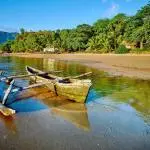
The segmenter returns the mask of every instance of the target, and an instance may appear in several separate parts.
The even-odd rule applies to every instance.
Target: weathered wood
[[[6,91],[2,101],[3,106],[5,104],[8,97],[13,87],[15,81],[13,80],[12,80],[7,90]]]
[[[27,75],[29,74],[25,75],[13,75],[8,77],[4,77],[0,79],[0,81],[10,80],[11,79],[24,78],[34,76],[38,76],[36,75],[40,76],[43,75],[47,75],[51,73],[59,73],[63,71],[48,71],[50,72],[38,73],[33,74]]]
[[[92,72],[88,72],[77,76],[71,76],[65,77],[60,80],[62,83],[64,80],[71,79],[75,79],[79,78],[90,75],[91,73],[92,75]]]
[[[48,77],[40,76],[36,76],[36,82],[39,83],[44,82],[48,83],[46,85],[52,92],[56,92],[57,90],[57,95],[65,97],[67,99],[82,103],[84,103],[86,100],[89,90],[91,86],[92,85],[91,80],[87,79],[81,80],[77,79],[73,79],[76,78],[81,77],[92,73],[90,72],[91,73],[86,73],[78,76],[70,77],[65,78],[56,76],[49,74]],[[29,75],[35,72],[37,73],[37,72],[41,73],[43,72],[39,70],[28,66],[27,65],[26,69]],[[69,80],[66,80],[67,79]]]
[[[82,77],[87,76],[93,73],[91,72],[86,72],[88,73],[84,73],[80,75],[73,77],[73,79],[81,78]]]
[[[12,109],[7,107],[0,103],[0,112],[5,116],[10,116],[16,113],[16,111]]]
[[[27,86],[27,87],[16,88],[12,89],[11,93],[19,92],[20,91],[27,90],[33,88],[42,86],[49,83],[46,82],[44,83],[39,83]]]
[[[77,76],[71,77],[74,79],[75,79],[82,77],[87,76],[91,74],[92,74],[92,72],[88,72]]]

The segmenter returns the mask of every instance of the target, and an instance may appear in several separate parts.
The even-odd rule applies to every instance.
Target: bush
[[[142,53],[149,53],[150,51],[149,49],[144,49],[136,48],[134,49],[130,52],[139,54]]]
[[[129,51],[129,49],[124,46],[126,45],[120,45],[115,51],[115,53],[120,54],[128,53]]]
[[[12,45],[13,41],[8,41],[0,45],[0,50],[1,52],[5,52],[9,53],[12,52],[11,47],[11,43]]]

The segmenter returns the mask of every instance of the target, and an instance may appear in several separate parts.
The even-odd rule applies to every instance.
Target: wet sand
[[[39,54],[21,53],[17,53],[13,54],[9,54],[12,56],[24,57],[33,58],[47,58],[59,60],[69,61],[73,61],[78,62],[85,65],[101,70],[107,72],[111,75],[116,76],[123,76],[135,78],[146,79],[144,80],[150,79],[150,54],[125,54],[121,55],[113,54]]]
[[[12,108],[17,112],[14,116],[7,118],[1,115],[0,116],[0,131],[1,135],[0,140],[0,150],[19,150],[17,149],[26,150],[54,150],[74,150],[78,149],[95,150],[118,150],[122,149],[127,150],[134,150],[132,149],[141,150],[150,150],[150,110],[149,112],[150,104],[150,81],[137,80],[133,80],[129,78],[114,78],[106,76],[103,72],[78,64],[79,61],[75,63],[60,61],[52,61],[49,59],[38,59],[15,57],[1,57],[0,68],[8,72],[8,74],[15,74],[26,73],[24,69],[26,65],[31,65],[40,69],[47,70],[64,70],[63,74],[67,76],[70,75],[76,75],[88,71],[94,71],[91,77],[93,85],[89,93],[86,104],[79,104],[61,98],[50,92],[48,88],[42,87],[23,92],[16,95],[11,95],[7,102],[8,107]],[[15,84],[19,86],[28,86],[31,82],[27,79],[18,79]],[[2,97],[5,86],[1,81],[0,91]],[[83,64],[89,62],[86,60],[81,60]]]

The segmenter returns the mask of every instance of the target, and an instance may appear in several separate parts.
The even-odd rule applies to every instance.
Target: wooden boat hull
[[[36,82],[44,82],[48,83],[46,85],[51,91],[55,92],[58,96],[62,96],[66,98],[67,99],[75,101],[80,103],[84,103],[88,94],[90,88],[92,84],[91,85],[91,80],[86,80],[70,79],[70,83],[61,83],[56,80],[61,79],[63,78],[52,75],[48,75],[49,79],[45,78],[47,77],[39,76],[34,76],[30,77]],[[28,73],[28,74],[39,73],[45,73],[41,71],[27,66],[26,69]]]

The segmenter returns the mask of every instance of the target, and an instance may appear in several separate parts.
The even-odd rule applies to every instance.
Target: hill
[[[6,42],[8,40],[14,40],[17,34],[16,32],[9,33],[9,32],[0,31],[0,44]]]

